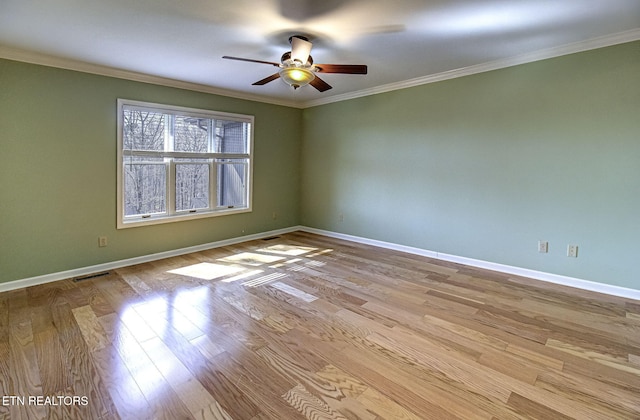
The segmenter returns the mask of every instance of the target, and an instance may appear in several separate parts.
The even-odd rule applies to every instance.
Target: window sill
[[[117,229],[121,229],[146,226],[169,223],[179,222],[198,219],[222,216],[250,212],[253,210],[250,207],[246,208],[238,208],[220,209],[205,211],[201,211],[193,213],[185,213],[168,216],[160,215],[153,215],[146,218],[138,217],[125,219],[124,221],[118,219]]]

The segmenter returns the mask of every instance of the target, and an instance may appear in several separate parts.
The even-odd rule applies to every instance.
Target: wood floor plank
[[[640,410],[640,401],[637,397],[636,393],[621,389],[615,386],[589,381],[588,378],[581,375],[564,372],[543,372],[537,377],[535,385],[540,388],[553,392],[555,394],[563,395],[568,399],[578,400],[583,403],[588,402],[589,406],[595,411],[599,411],[604,413],[612,418],[633,418],[634,414]]]
[[[164,378],[187,408],[193,416],[207,409],[211,406],[218,406],[217,401],[207,391],[202,385],[171,351],[160,338],[156,337],[145,341],[141,343],[143,349]]]
[[[92,281],[86,281],[81,284],[81,289],[87,301],[87,304],[90,305],[96,317],[100,317],[114,312],[114,310],[101,293],[96,286],[95,283],[97,280]]]
[[[348,347],[341,350],[341,357],[337,357],[332,360],[338,367],[356,377],[360,378],[366,384],[375,384],[374,388],[398,403],[403,407],[416,414],[429,413],[435,418],[442,419],[487,419],[489,415],[484,415],[482,409],[473,409],[464,402],[454,405],[452,400],[430,383],[425,382],[422,377],[416,378],[416,372],[408,373],[406,367],[392,361],[378,352],[365,351],[361,348],[355,349]]]
[[[589,378],[597,383],[605,383],[626,390],[640,394],[640,376],[626,371],[613,368],[602,364],[596,363],[576,357],[574,360],[565,361],[562,370],[563,372],[576,373]]]
[[[332,365],[328,365],[316,372],[317,376],[327,381],[339,391],[340,397],[336,398],[324,398],[324,401],[335,411],[339,412],[347,418],[352,419],[375,420],[379,416],[365,404],[357,399],[370,387],[352,376]]]
[[[235,385],[241,379],[228,376],[222,368],[232,362],[226,352],[218,354],[212,359],[206,357],[177,331],[170,327],[161,339],[180,361],[213,397],[225,411],[233,418],[250,418],[260,413],[260,409]],[[203,414],[209,412],[204,409]]]
[[[251,352],[241,351],[230,353],[227,362],[219,365],[221,370],[229,377],[238,377],[239,379],[235,384],[260,410],[262,414],[274,419],[287,418],[292,420],[302,418],[301,414],[297,411],[282,398],[283,393],[290,389],[295,383],[278,372],[271,370],[269,365],[258,355]],[[265,376],[269,379],[264,381]]]
[[[488,350],[482,353],[478,360],[478,363],[491,369],[504,374],[519,381],[533,385],[536,381],[542,370],[526,365],[526,360],[516,356],[511,355],[507,352]]]
[[[11,325],[9,332],[9,377],[13,379],[9,391],[11,395],[19,396],[24,398],[30,396],[43,394],[40,373],[38,367],[31,326],[31,321],[25,321]],[[16,418],[44,418],[46,411],[45,407],[41,405],[31,404],[19,404],[10,406],[11,417]]]
[[[86,305],[72,309],[72,313],[81,332],[85,342],[90,352],[98,351],[108,345],[108,340],[104,331],[93,309],[90,305]]]
[[[272,369],[288,379],[295,384],[301,384],[306,388],[319,395],[330,395],[335,396],[341,392],[327,381],[318,376],[312,371],[306,369],[289,358],[273,349],[268,346],[257,351],[258,354]]]
[[[506,402],[511,392],[508,384],[500,380],[495,380],[481,367],[469,362],[452,363],[446,352],[431,345],[424,349],[428,351],[421,351],[418,347],[422,348],[427,342],[411,343],[411,336],[399,340],[395,334],[393,338],[376,333],[372,333],[367,339],[406,358],[436,371],[453,381],[461,383],[468,389],[481,395],[485,395],[500,401]],[[495,371],[490,373],[495,376]]]
[[[234,420],[217,402],[210,405],[194,415],[194,419],[199,420]],[[254,419],[258,419],[258,415],[251,418]]]
[[[26,289],[20,289],[6,292],[6,301],[7,305],[6,310],[8,314],[8,326],[19,324],[23,322],[30,321],[30,307],[28,301],[28,297]]]
[[[53,305],[52,312],[55,326],[59,334],[59,338],[62,349],[62,356],[64,364],[68,371],[72,389],[75,394],[89,398],[90,404],[84,408],[88,411],[85,416],[97,418],[115,415],[116,410],[100,376],[96,372],[90,356],[88,347],[84,340],[81,332],[73,316],[71,305],[66,303],[59,305]]]
[[[64,390],[50,395],[44,398],[53,399],[50,405],[45,400],[44,407],[47,412],[46,419],[82,419],[91,417],[91,410],[86,406],[80,403],[73,403],[73,397],[78,398],[78,396],[72,388],[68,388]],[[114,419],[119,419],[118,415],[114,413],[108,416],[107,418]],[[57,399],[62,397],[62,400]]]
[[[421,417],[409,411],[372,388],[368,388],[361,395],[357,397],[357,401],[361,402],[361,403],[379,416],[383,418],[395,419],[400,420],[404,419],[409,420],[421,420]]]
[[[309,348],[304,339],[304,334],[300,334],[300,330],[294,329],[284,334],[269,336],[269,343],[268,347],[284,357],[286,357],[305,369],[314,372],[322,369],[327,365],[327,361],[316,353],[313,348]]]
[[[298,231],[117,269],[99,277],[77,282],[71,279],[0,293],[0,395],[87,396],[89,406],[0,405],[0,418],[185,419],[266,420],[327,418],[378,420],[385,418],[484,419],[640,419],[640,302],[410,254]]]
[[[211,306],[203,312],[210,321],[206,332],[212,339],[221,334],[232,338],[246,347],[254,350],[262,347],[267,344],[266,340],[260,335],[260,328],[247,328],[248,325],[252,325],[251,318],[247,315],[226,304],[222,297],[214,295],[210,297]]]
[[[581,305],[579,306],[572,302],[571,305],[553,300],[543,300],[527,297],[520,302],[520,313],[526,311],[528,316],[532,317],[536,314],[547,317],[549,319],[554,319],[554,322],[564,321],[561,325],[567,325],[568,323],[582,325],[586,330],[600,334],[615,341],[617,338],[629,336],[634,337],[640,336],[640,326],[633,322],[627,322],[625,315],[621,309],[610,307],[605,309],[600,306],[592,305]],[[571,324],[571,330],[580,328]]]
[[[154,415],[163,415],[167,417],[180,418],[188,416],[189,411],[174,389],[170,381],[167,381],[144,349],[142,344],[157,337],[150,338],[141,342],[132,332],[128,330],[128,326],[121,318],[118,326],[122,339],[116,349],[128,371],[149,404],[154,411]],[[136,324],[137,328],[141,326]]]
[[[574,417],[567,416],[543,405],[530,400],[514,392],[510,397],[507,403],[525,418],[538,419],[570,420]]]
[[[110,345],[102,349],[98,350],[92,354],[92,358],[96,367],[97,372],[103,380],[111,398],[114,402],[117,411],[121,418],[125,419],[129,418],[148,419],[152,419],[155,413],[142,393],[138,385],[126,366],[117,349]]]
[[[558,371],[563,369],[564,363],[562,360],[537,352],[534,350],[526,347],[522,347],[513,343],[509,343],[506,349],[506,352],[514,354],[526,359],[528,364],[535,366],[545,366],[552,369],[558,370]]]
[[[42,383],[42,390],[45,395],[51,395],[60,392],[72,386],[72,384],[67,367],[65,365],[63,358],[63,350],[58,337],[58,332],[53,328],[48,328],[39,332],[34,335],[34,345],[36,353],[36,357],[39,368],[40,376]]]
[[[283,395],[283,398],[293,407],[303,414],[309,420],[323,419],[342,420],[347,420],[344,416],[332,410],[325,402],[308,392],[303,385],[298,384],[293,388]]]
[[[8,304],[9,293],[0,293],[0,343],[8,341],[9,333],[9,302]]]
[[[0,396],[7,396],[14,395],[12,387],[13,386],[10,368],[10,350],[8,342],[8,333],[5,341],[0,341]],[[10,414],[10,406],[6,404],[0,404],[0,418],[4,419],[8,419]],[[0,299],[2,299],[1,295]]]
[[[391,305],[378,304],[374,302],[368,302],[364,307],[388,316],[401,319],[400,324],[404,328],[416,331],[417,334],[426,336],[431,340],[441,343],[442,345],[464,354],[473,359],[477,359],[485,349],[494,347],[498,349],[503,349],[507,346],[503,341],[494,339],[470,329],[427,315],[415,315],[405,313],[404,308],[397,308]]]
[[[546,346],[566,352],[579,357],[612,367],[616,369],[623,370],[640,376],[640,368],[628,362],[628,354],[623,356],[621,355],[611,354],[605,350],[600,352],[585,348],[572,344],[553,339],[549,339],[546,343]]]
[[[50,307],[45,304],[41,305],[35,306],[30,306],[30,317],[32,326],[32,330],[34,335],[42,331],[47,330],[54,328],[53,318],[51,312]]]
[[[294,287],[280,281],[271,283],[269,286],[277,289],[306,302],[312,302],[318,299],[317,296],[312,295]]]

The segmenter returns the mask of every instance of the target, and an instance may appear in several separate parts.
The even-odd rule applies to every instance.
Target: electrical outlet
[[[578,246],[569,244],[567,247],[567,255],[568,257],[577,258],[578,254]]]
[[[274,211],[272,214],[272,219],[275,220],[276,220],[278,216],[277,214],[278,213]]]
[[[344,217],[343,213],[340,213],[339,216],[339,221],[342,222],[344,221]]]
[[[546,241],[538,241],[538,252],[541,253],[548,253],[548,242]]]
[[[101,247],[106,247],[108,243],[107,238],[106,236],[100,236],[98,239],[98,246]]]

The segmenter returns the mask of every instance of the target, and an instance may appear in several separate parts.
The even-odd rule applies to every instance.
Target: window
[[[118,99],[118,228],[130,227],[251,211],[252,141],[253,117],[249,116],[139,102]]]

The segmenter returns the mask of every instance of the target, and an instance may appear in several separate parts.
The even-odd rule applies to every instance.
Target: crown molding
[[[326,97],[320,99],[304,102],[302,107],[306,108],[353,99],[422,85],[471,75],[533,62],[586,51],[640,40],[640,27],[632,30],[555,47],[475,65],[397,82],[359,91]]]
[[[290,107],[300,108],[301,104],[296,102],[283,100],[229,90],[207,85],[188,82],[126,70],[59,57],[7,47],[0,45],[0,58],[16,61],[98,75],[176,88],[246,100]]]
[[[466,67],[383,85],[368,89],[325,97],[309,101],[300,102],[284,100],[219,88],[213,86],[194,83],[99,65],[90,63],[7,47],[0,45],[0,58],[75,71],[176,88],[246,100],[303,109],[383,93],[466,76],[571,54],[640,40],[640,27],[636,29],[564,45]]]

